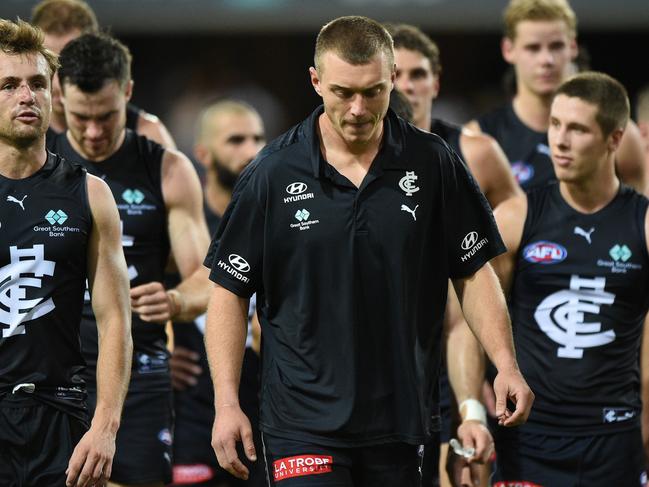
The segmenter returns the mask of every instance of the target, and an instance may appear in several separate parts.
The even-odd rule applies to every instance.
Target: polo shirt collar
[[[384,119],[384,129],[381,147],[372,166],[379,165],[376,169],[385,170],[406,169],[410,167],[406,161],[402,161],[401,155],[403,150],[406,122],[398,118],[392,109],[388,109],[387,114]],[[327,163],[322,154],[320,147],[320,141],[317,128],[318,118],[324,111],[324,106],[320,105],[304,122],[304,127],[306,138],[310,146],[310,155],[313,172],[314,177],[319,178],[325,174],[325,167]]]

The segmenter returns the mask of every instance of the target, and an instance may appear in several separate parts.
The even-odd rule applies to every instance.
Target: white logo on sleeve
[[[231,265],[239,271],[246,273],[250,270],[250,266],[246,260],[242,257],[236,254],[230,254],[228,258]]]
[[[412,196],[412,194],[420,190],[420,189],[415,182],[418,178],[414,171],[407,171],[405,176],[400,179],[399,183],[399,187],[405,192],[406,196]]]
[[[605,291],[606,278],[600,277],[590,279],[572,275],[570,281],[570,288],[556,292],[547,297],[538,305],[534,315],[536,321],[541,330],[552,340],[561,345],[557,351],[557,357],[581,359],[585,348],[599,347],[613,342],[616,336],[614,330],[602,331],[602,322],[584,322],[585,314],[599,315],[601,305],[613,305],[616,295]]]
[[[2,327],[2,338],[16,335],[25,334],[25,322],[37,319],[54,310],[55,306],[51,298],[43,301],[44,298],[26,299],[26,287],[42,288],[42,277],[47,276],[53,276],[56,263],[44,259],[44,245],[38,244],[31,248],[19,249],[15,246],[10,246],[10,262],[0,269],[0,323],[7,326]]]
[[[225,261],[219,259],[217,266],[240,281],[244,283],[249,283],[250,279],[242,274],[250,271],[251,267],[247,261],[242,257],[237,254],[229,254],[228,259],[228,263],[223,262]]]
[[[477,232],[473,231],[465,235],[461,243],[461,248],[467,252],[460,257],[461,262],[465,262],[470,259],[482,248],[488,243],[488,238],[483,238],[479,240],[479,236]]]

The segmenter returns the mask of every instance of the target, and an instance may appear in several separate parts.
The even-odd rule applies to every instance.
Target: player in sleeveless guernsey
[[[174,322],[174,347],[170,361],[174,398],[175,417],[174,440],[174,487],[194,485],[229,487],[241,486],[258,487],[266,485],[263,462],[246,462],[250,475],[247,481],[235,479],[219,466],[211,446],[211,429],[214,419],[214,396],[204,344],[205,314],[190,324]],[[240,173],[254,158],[265,143],[263,122],[258,112],[251,106],[238,100],[223,99],[205,108],[199,117],[194,154],[206,172],[204,180],[205,212],[210,234],[214,235],[230,201],[235,183]],[[255,314],[254,299],[251,299],[245,352],[243,360],[239,398],[243,411],[251,420],[255,446],[260,452],[262,448],[258,422],[259,397],[259,326]]]
[[[437,46],[429,37],[416,27],[405,24],[387,25],[395,43],[396,86],[408,99],[413,107],[413,123],[423,130],[429,131],[442,137],[467,164],[493,209],[501,202],[520,193],[505,156],[495,141],[489,136],[478,134],[432,117],[433,103],[439,92],[441,68],[440,54]],[[469,328],[464,322],[460,307],[452,287],[449,285],[449,297],[445,314],[445,325],[448,337],[446,347],[453,351],[449,356],[453,387],[458,405],[467,400],[481,400],[483,377],[472,375],[473,371],[483,368],[470,366],[470,361],[482,359],[483,354]],[[456,434],[451,432],[451,401],[447,375],[444,367],[440,379],[440,403],[442,416],[441,443],[441,453],[438,464],[433,465],[427,452],[424,457],[424,483],[432,483],[430,471],[439,471],[442,487],[450,485],[450,481],[444,473],[449,439]],[[466,446],[477,446],[476,455],[470,466],[474,476],[479,475],[477,461],[484,462],[489,459],[491,451],[491,437],[486,441],[473,438],[472,430],[477,428],[487,434],[485,427],[476,424],[476,419],[482,420],[486,413],[479,417],[464,418],[458,435]],[[482,473],[483,482],[486,486],[488,474]],[[463,408],[463,415],[469,410]]]
[[[84,170],[45,150],[45,136],[51,109],[51,79],[58,66],[56,55],[44,48],[42,33],[25,22],[0,20],[0,206],[0,408],[0,484],[4,486],[84,485],[88,482],[102,484],[110,477],[116,434],[128,381],[131,346],[126,267],[120,246],[118,213],[108,187],[100,179],[87,175]],[[102,336],[96,380],[100,387],[96,413],[89,427],[85,385],[82,376],[84,363],[79,344],[79,330],[86,277],[93,292],[92,306],[97,316],[96,324]]]
[[[131,94],[130,57],[126,48],[119,41],[102,34],[84,34],[66,45],[61,54],[60,76],[68,130],[55,139],[54,150],[105,180],[118,204],[122,228],[122,243],[129,271],[134,347],[131,380],[124,408],[122,429],[118,437],[112,480],[121,484],[154,483],[160,485],[171,480],[172,413],[171,408],[171,390],[164,324],[171,318],[189,321],[205,310],[210,287],[206,272],[200,264],[209,239],[202,211],[202,194],[198,178],[188,159],[178,152],[165,149],[125,128],[126,105]],[[94,318],[86,307],[82,324],[83,350],[89,366],[93,366],[97,343],[92,325]],[[170,253],[183,279],[175,289],[165,290],[162,284]],[[95,390],[91,382],[89,388],[92,396]]]
[[[583,72],[560,86],[551,106],[549,139],[553,163],[559,182],[529,192],[527,196],[506,201],[495,212],[509,251],[493,263],[509,298],[518,358],[522,370],[538,395],[528,423],[515,432],[502,430],[495,441],[498,453],[497,486],[526,485],[644,486],[646,481],[640,423],[640,345],[649,304],[648,199],[621,183],[615,174],[614,157],[629,116],[629,103],[624,87],[608,75]]]
[[[516,94],[511,102],[468,123],[469,128],[492,135],[501,145],[521,186],[526,190],[556,180],[547,140],[548,121],[552,97],[558,86],[574,72],[572,62],[577,55],[576,30],[576,15],[566,0],[511,0],[504,12],[505,31],[501,46],[503,58],[514,67],[516,80]],[[643,192],[646,185],[645,169],[639,132],[634,123],[630,122],[616,155],[616,169],[622,181]]]
[[[82,0],[43,0],[35,5],[32,10],[31,23],[42,30],[45,35],[45,46],[58,55],[67,43],[84,33],[95,32],[100,32],[100,27],[95,14],[89,4]],[[176,149],[176,145],[170,133],[161,121],[155,116],[129,103],[127,107],[126,127],[168,148]],[[58,78],[56,75],[53,80],[52,94],[53,98],[52,103],[53,111],[46,138],[48,146],[56,135],[65,131],[67,127],[63,106],[61,100],[61,91]]]
[[[498,384],[502,421],[509,426],[525,420],[533,397],[515,364],[504,300],[487,261],[501,249],[498,236],[490,230],[489,206],[464,165],[438,136],[416,129],[387,109],[395,77],[393,41],[383,26],[365,17],[341,17],[322,27],[316,42],[315,66],[309,69],[312,85],[325,102],[306,120],[267,146],[242,174],[206,260],[215,283],[206,329],[206,346],[215,384],[216,416],[212,442],[221,466],[242,479],[249,473],[237,457],[235,442],[242,438],[248,458],[255,458],[249,422],[238,405],[237,388],[243,347],[247,298],[256,290],[263,339],[263,365],[260,424],[263,440],[269,485],[413,486],[419,484],[418,446],[427,439],[437,418],[436,394],[442,319],[449,276],[453,277],[473,329],[502,368]],[[512,417],[505,414],[505,396],[518,402]],[[477,301],[490,306],[477,312]]]

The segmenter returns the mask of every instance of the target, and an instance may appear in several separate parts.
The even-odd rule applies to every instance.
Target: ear
[[[322,97],[322,93],[319,76],[315,68],[310,66],[309,70],[310,80],[313,87],[317,94]]]
[[[434,84],[433,91],[434,89],[433,99],[437,98],[440,88],[440,78],[439,74],[433,75],[434,77]]]
[[[204,144],[199,142],[195,145],[194,150],[194,155],[196,159],[204,168],[209,169],[211,162],[209,156],[209,150]]]
[[[501,41],[501,53],[505,61],[510,64],[515,64],[514,47],[514,41],[507,37],[503,37]]]
[[[569,47],[571,52],[571,60],[574,61],[577,57],[579,53],[579,47],[577,41],[575,37],[572,37],[570,41]]]
[[[125,89],[125,96],[127,103],[131,99],[133,91],[134,82],[132,79],[127,82]]]
[[[609,151],[614,152],[619,148],[622,138],[624,134],[624,129],[619,128],[615,130],[609,135],[608,140],[608,145]]]

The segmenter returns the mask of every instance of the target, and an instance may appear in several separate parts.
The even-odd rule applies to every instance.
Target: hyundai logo
[[[298,195],[303,193],[307,190],[307,186],[305,183],[301,182],[293,182],[286,187],[286,192],[289,194],[294,195]]]
[[[461,244],[462,249],[467,250],[471,249],[476,243],[478,239],[478,233],[474,231],[472,231],[465,236]]]
[[[245,259],[240,256],[236,254],[230,254],[228,258],[231,265],[239,271],[244,273],[250,271],[250,265]]]

